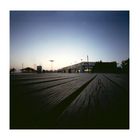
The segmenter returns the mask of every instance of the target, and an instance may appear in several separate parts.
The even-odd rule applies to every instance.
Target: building
[[[37,66],[37,72],[40,73],[42,72],[42,66]]]
[[[62,68],[58,70],[58,72],[69,73],[79,73],[88,72],[92,72],[93,67],[95,66],[95,62],[83,62],[76,64]]]
[[[117,71],[117,63],[115,62],[105,62],[99,61],[101,62],[83,62],[69,66],[59,69],[58,72],[69,73],[86,73],[90,72],[91,74],[91,72],[95,73],[93,72],[98,73],[116,73]]]
[[[36,72],[36,70],[32,68],[28,67],[21,69],[21,72],[24,73],[32,73]]]
[[[96,62],[94,67],[93,68],[93,72],[106,73],[116,73],[117,71],[117,63],[115,62],[105,62],[99,61],[101,62]]]

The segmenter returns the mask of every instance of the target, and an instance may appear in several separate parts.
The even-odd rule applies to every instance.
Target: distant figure
[[[98,79],[98,85],[101,85],[101,79]]]
[[[100,78],[99,80],[98,78],[98,81],[95,89],[96,91],[100,90],[104,90],[105,88],[103,83]]]

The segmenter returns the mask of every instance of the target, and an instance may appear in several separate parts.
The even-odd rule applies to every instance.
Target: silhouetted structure
[[[21,69],[21,72],[24,73],[31,73],[36,72],[36,70],[32,68],[28,67]]]
[[[105,62],[99,61],[101,62],[96,62],[95,65],[95,67],[93,67],[93,72],[107,73],[116,73],[117,71],[117,63],[115,62]]]
[[[42,72],[42,66],[37,66],[37,72],[40,73]]]
[[[119,67],[121,66],[117,67],[117,63],[116,61],[110,62],[101,62],[103,61],[95,62],[83,62],[72,65],[65,67],[62,68],[57,70],[57,72],[64,73],[88,73],[86,72],[95,73],[129,73],[129,59],[122,61],[121,67]]]

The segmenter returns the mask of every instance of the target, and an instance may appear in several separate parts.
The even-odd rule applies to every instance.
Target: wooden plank
[[[124,74],[119,75],[121,74],[104,74],[104,76],[105,76],[111,80],[112,80],[112,82],[116,83],[116,84],[128,92],[129,88],[129,82],[128,77],[129,79],[128,75]]]
[[[16,127],[43,128],[97,128],[128,127],[128,92],[124,94],[124,91],[117,84],[113,83],[121,81],[126,82],[124,77],[118,76],[114,74],[97,74],[96,78],[95,77],[96,74],[62,74],[58,73],[53,77],[53,74],[49,74],[49,76],[45,75],[40,75],[37,79],[37,76],[34,80],[34,75],[19,77],[17,78],[26,79],[28,83],[28,78],[33,78],[34,83],[30,84],[26,84],[20,83],[18,88],[15,83],[15,85],[11,85],[11,102],[12,106],[11,108],[14,112],[12,115],[13,121],[17,122]],[[56,76],[65,77],[68,78],[55,81],[38,83],[38,78],[42,78],[40,80],[44,81],[44,78],[50,76],[52,80],[55,80]]]
[[[92,81],[89,85],[71,104],[61,115],[58,120],[58,126],[61,127],[85,127],[83,126],[92,127],[103,127],[101,128],[107,127],[120,126],[124,124],[124,120],[127,125],[128,115],[127,117],[128,113],[124,114],[123,111],[127,111],[128,109],[127,102],[128,98],[123,96],[124,94],[122,90],[117,86],[112,83],[101,74],[98,74],[98,75],[95,80]],[[127,105],[126,106],[126,107],[123,106]]]
[[[49,109],[50,110],[49,108],[52,108],[58,104],[67,97],[72,94],[75,90],[79,89],[82,85],[91,79],[91,78],[96,75],[94,75],[90,76],[92,75],[89,75],[81,77],[80,78],[74,81],[69,82],[62,85],[57,86],[50,89],[47,89],[42,91],[38,93],[38,97],[39,96],[41,100],[40,100],[43,105],[44,103],[43,108],[45,111]]]
[[[28,88],[30,87],[20,87],[17,91],[15,90],[16,93],[13,93],[16,95],[16,99],[14,99],[14,103],[15,101],[16,103],[15,107],[17,108],[17,112],[22,115],[20,117],[23,115],[28,121],[28,116],[30,121],[31,118],[30,117],[34,115],[40,116],[40,115],[37,114],[40,113],[45,114],[42,112],[46,111],[44,112],[48,111],[47,112],[62,101],[63,100],[71,94],[83,84],[91,78],[92,78],[92,76],[88,74],[87,75],[83,75],[82,77],[77,80],[79,80],[78,82],[74,81],[73,81],[69,83],[63,84],[65,85],[60,85],[51,89],[47,89],[40,92],[38,92],[37,96],[31,96],[27,94],[25,95],[27,96],[22,96],[24,95],[23,93],[27,92],[28,94]],[[34,116],[35,119],[36,116]],[[16,107],[17,106],[19,107]]]

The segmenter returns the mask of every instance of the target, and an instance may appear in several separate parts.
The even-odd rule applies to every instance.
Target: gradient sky
[[[129,12],[127,11],[116,12],[106,11],[58,11],[11,11],[10,14],[10,67],[14,67],[18,69],[22,68],[22,63],[24,67],[29,66],[33,68],[38,65],[42,65],[44,69],[50,69],[51,67],[49,60],[54,60],[53,69],[56,69],[73,64],[81,62],[81,59],[86,62],[86,56],[89,55],[89,61],[93,61],[93,62],[101,60],[104,61],[116,61],[119,63],[129,57]]]

